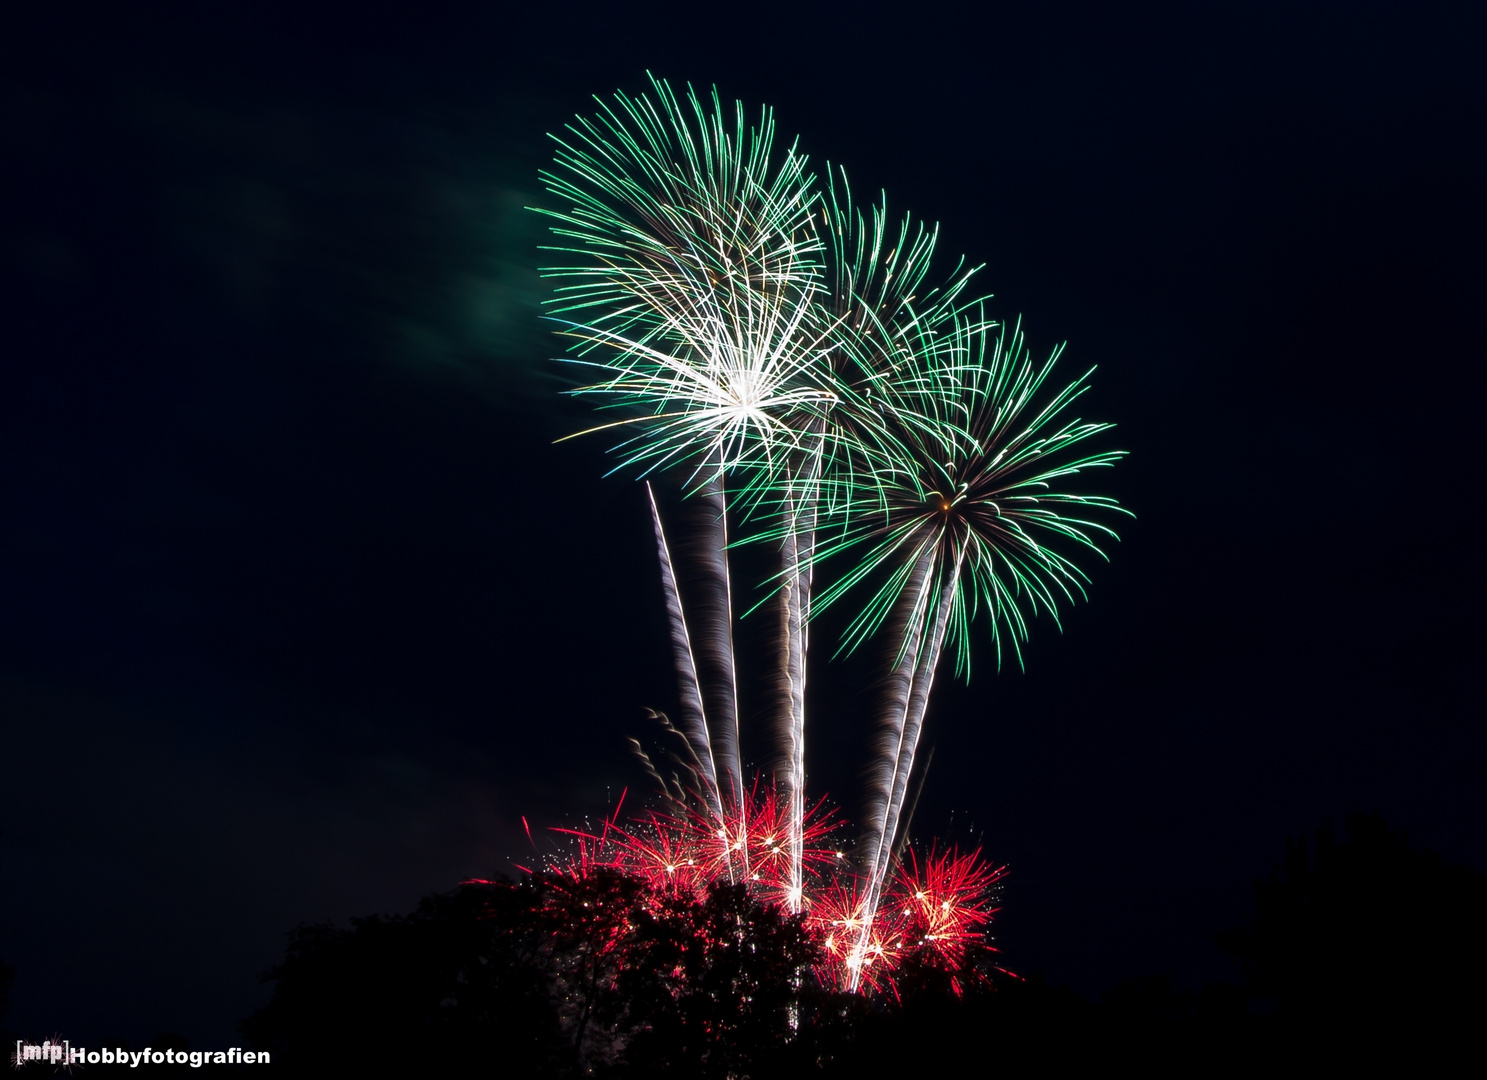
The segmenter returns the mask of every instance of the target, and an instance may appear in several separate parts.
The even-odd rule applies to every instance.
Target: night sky
[[[1121,979],[1168,972],[1184,987],[1231,975],[1211,936],[1246,916],[1251,886],[1294,838],[1355,809],[1375,809],[1418,844],[1487,871],[1487,736],[1482,723],[1484,194],[1487,190],[1487,22],[1482,5],[1190,5],[1128,13],[1109,5],[869,9],[798,4],[680,7],[662,16],[547,5],[446,14],[363,5],[338,18],[231,3],[127,17],[59,6],[3,29],[0,161],[0,959],[18,971],[7,1028],[92,1045],[180,1032],[199,1049],[241,1044],[235,1025],[270,993],[259,981],[297,924],[398,910],[530,851],[521,826],[572,825],[646,789],[624,741],[676,699],[644,489],[611,468],[602,437],[553,444],[588,421],[587,405],[562,397],[561,345],[540,322],[538,183],[546,139],[596,94],[643,90],[646,71],[771,106],[814,163],[843,163],[857,189],[941,225],[941,251],[979,263],[997,316],[1022,320],[1037,353],[1067,339],[1066,372],[1099,365],[1082,415],[1119,424],[1112,441],[1132,453],[1100,483],[1138,514],[1062,630],[1037,619],[1023,673],[980,650],[969,688],[940,680],[925,732],[936,753],[914,831],[974,843],[1012,868],[996,933],[1007,963],[1096,997]],[[840,621],[814,630],[810,783],[853,817],[861,804],[872,657],[828,664]],[[762,764],[770,748],[756,726],[745,752]],[[1389,882],[1379,881],[1380,937],[1387,940]]]

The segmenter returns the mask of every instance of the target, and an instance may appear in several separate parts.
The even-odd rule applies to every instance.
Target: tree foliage
[[[1039,979],[1010,976],[984,942],[970,943],[956,965],[914,960],[896,970],[892,992],[873,998],[820,990],[810,974],[822,954],[804,919],[753,898],[739,885],[674,891],[610,870],[540,874],[515,882],[468,883],[451,894],[427,898],[412,915],[358,919],[349,928],[303,927],[292,933],[285,961],[265,976],[276,986],[271,1002],[242,1025],[254,1046],[275,1051],[275,1065],[288,1075],[340,1075],[405,1066],[470,1075],[718,1078],[905,1075],[953,1072],[970,1058],[994,1068],[1083,1069],[1127,1062],[1158,1073],[1210,1075],[1287,1060],[1327,1062],[1431,1061],[1466,1045],[1486,998],[1479,973],[1487,956],[1487,877],[1416,849],[1375,816],[1353,815],[1342,838],[1325,826],[1309,841],[1292,842],[1273,873],[1256,884],[1254,917],[1219,937],[1245,981],[1183,991],[1162,975],[1127,980],[1096,1005]]]
[[[601,870],[581,877],[543,873],[519,882],[468,883],[449,895],[428,897],[412,915],[356,919],[350,928],[306,926],[292,932],[285,960],[264,977],[276,985],[272,1001],[242,1025],[254,1045],[273,1050],[288,1071],[319,1075],[402,1060],[449,1060],[533,1077],[598,1074],[737,1076],[784,1052],[796,1019],[792,1010],[817,954],[801,918],[751,899],[741,886],[716,885],[704,899],[659,895],[635,878]]]
[[[1437,1044],[1477,1018],[1486,1001],[1480,974],[1487,959],[1487,877],[1412,846],[1376,815],[1356,813],[1348,816],[1342,838],[1327,824],[1311,840],[1288,842],[1285,857],[1255,888],[1255,915],[1247,925],[1219,936],[1221,945],[1239,964],[1251,994],[1274,1002],[1280,1021],[1295,1031],[1329,1032],[1341,1040],[1365,1032],[1370,1042],[1420,1039],[1423,1045]]]

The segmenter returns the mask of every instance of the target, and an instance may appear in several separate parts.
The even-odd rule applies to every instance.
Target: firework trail
[[[683,733],[700,769],[704,798],[711,803],[718,820],[723,820],[724,812],[719,790],[718,778],[694,655],[670,553],[653,491],[647,482],[646,487],[659,554],[661,574],[682,707]]]
[[[876,743],[880,754],[865,836],[868,864],[860,945],[865,948],[891,867],[891,852],[933,680],[945,644],[955,648],[957,672],[969,677],[969,624],[984,606],[999,660],[1006,640],[1020,659],[1029,614],[1045,611],[1058,623],[1058,601],[1082,596],[1086,576],[1060,546],[1104,555],[1093,536],[1118,537],[1108,526],[1090,517],[1123,510],[1110,498],[1060,490],[1069,477],[1117,462],[1123,451],[1069,452],[1111,425],[1061,419],[1064,412],[1088,387],[1088,373],[1039,402],[1059,352],[1039,367],[1029,359],[1022,334],[963,313],[955,317],[953,331],[899,365],[894,392],[913,406],[901,413],[897,444],[905,453],[870,484],[857,483],[839,493],[841,501],[860,505],[822,556],[853,552],[853,563],[819,600],[818,611],[870,579],[880,583],[848,627],[845,648],[855,647],[887,623],[897,637]]]
[[[783,755],[777,773],[785,789],[788,802],[787,821],[788,879],[787,906],[791,913],[799,913],[803,902],[805,782],[805,693],[807,638],[810,596],[809,549],[802,558],[801,547],[809,547],[812,534],[809,530],[792,530],[782,545],[782,560],[787,577],[780,593],[780,676],[782,704],[779,727]]]
[[[900,620],[909,632],[900,656],[892,668],[879,725],[879,763],[864,836],[867,875],[863,901],[862,927],[858,942],[859,953],[868,947],[882,889],[889,876],[900,819],[929,694],[947,624],[959,568],[959,559],[951,566],[949,587],[939,591],[934,619],[925,625],[923,611],[932,593],[930,578],[932,559],[925,552],[915,570],[918,585],[905,592],[903,599],[909,607]]]
[[[789,850],[791,887],[786,904],[792,913],[799,913],[803,900],[803,850],[801,833],[806,805],[805,742],[805,697],[815,523],[817,501],[814,495],[814,474],[820,464],[820,451],[807,455],[804,474],[793,474],[780,497],[784,503],[783,524],[772,532],[779,545],[779,562],[777,599],[778,617],[775,724],[779,749],[775,773],[785,792],[789,813]]]
[[[701,690],[707,703],[708,729],[718,758],[730,810],[736,814],[745,806],[739,735],[737,685],[732,627],[733,621],[732,587],[728,556],[727,502],[722,474],[714,472],[698,493],[692,544],[693,564],[699,569],[693,589],[695,618],[692,625],[701,628],[697,636],[697,652],[705,672]]]
[[[701,616],[689,620],[684,611],[673,563],[653,491],[648,481],[646,487],[660,559],[662,580],[678,678],[686,737],[698,762],[703,796],[710,801],[717,822],[741,814],[745,806],[737,716],[737,689],[732,632],[732,603],[727,551],[726,504],[720,477],[703,488],[692,554],[704,571],[695,587],[694,613]],[[690,627],[701,625],[702,633],[694,648]],[[707,673],[706,679],[699,677],[699,667]]]

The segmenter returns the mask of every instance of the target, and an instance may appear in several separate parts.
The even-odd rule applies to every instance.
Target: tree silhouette
[[[703,902],[670,898],[656,910],[643,913],[615,988],[640,1022],[624,1052],[624,1063],[637,1075],[671,1074],[700,1077],[728,1077],[766,1068],[777,1071],[800,1015],[801,992],[810,979],[810,967],[820,952],[798,916],[789,916],[782,908],[752,901],[743,885],[714,885]]]
[[[242,1025],[255,1047],[269,1049],[286,1075],[336,1075],[392,1067],[519,1076],[852,1077],[955,1071],[965,1060],[986,1061],[988,1068],[1084,1069],[1131,1061],[1149,1071],[1209,1075],[1300,1058],[1330,1064],[1386,1060],[1401,1050],[1416,1064],[1464,1044],[1485,1003],[1479,973],[1487,956],[1487,878],[1411,846],[1376,816],[1352,815],[1341,840],[1326,826],[1310,841],[1292,842],[1274,873],[1256,885],[1254,919],[1219,938],[1244,973],[1244,986],[1220,984],[1186,992],[1162,977],[1127,980],[1095,1006],[1067,990],[1007,974],[985,942],[970,942],[954,968],[927,956],[896,969],[892,992],[872,999],[817,989],[810,970],[823,959],[802,918],[751,898],[743,887],[718,884],[699,897],[609,870],[534,875],[517,882],[472,883],[423,901],[412,915],[358,919],[348,928],[302,927],[291,934],[285,961],[265,976],[276,984],[272,1001]]]
[[[637,878],[596,870],[580,877],[544,873],[519,882],[471,883],[448,895],[426,898],[413,915],[356,919],[348,930],[316,925],[292,932],[285,960],[264,977],[276,984],[272,1000],[242,1025],[253,1045],[274,1051],[283,1071],[308,1075],[416,1061],[446,1062],[460,1071],[496,1068],[529,1077],[597,1074],[739,1076],[783,1055],[799,1016],[795,1007],[817,953],[799,917],[753,900],[741,886],[715,886],[703,900],[657,894]]]
[[[554,1076],[567,1056],[558,1013],[548,993],[545,973],[537,962],[539,926],[530,925],[530,895],[501,888],[464,887],[451,894],[426,898],[413,915],[359,919],[348,929],[308,925],[292,932],[285,960],[264,976],[276,984],[271,1002],[241,1025],[254,1046],[273,1051],[276,1067],[290,1075],[347,1075],[391,1067],[461,1071],[473,1063],[499,1063],[522,1076]]]
[[[1459,1042],[1477,1025],[1487,998],[1480,975],[1487,957],[1487,876],[1410,846],[1405,836],[1391,832],[1380,816],[1354,813],[1345,820],[1346,837],[1339,839],[1329,824],[1318,830],[1312,843],[1289,841],[1284,859],[1255,889],[1256,913],[1249,925],[1220,935],[1220,945],[1240,964],[1250,993],[1273,1001],[1282,1034],[1330,1054],[1352,1049],[1367,1057],[1384,1048],[1427,1054]]]

